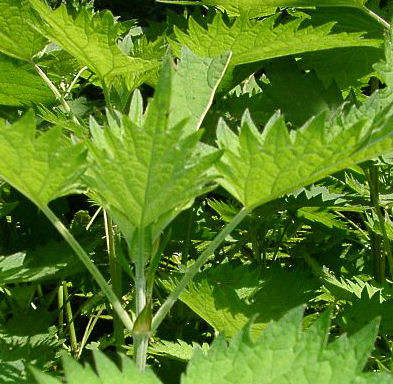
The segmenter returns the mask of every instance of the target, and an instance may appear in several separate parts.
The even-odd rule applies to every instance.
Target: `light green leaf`
[[[75,18],[69,14],[64,4],[54,11],[40,0],[29,0],[33,8],[37,11],[41,18],[36,18],[34,25],[43,35],[61,47],[77,59],[81,64],[89,67],[105,84],[110,85],[121,76],[125,81],[129,89],[135,88],[149,78],[153,72],[157,71],[160,63],[156,60],[146,60],[125,55],[118,46],[116,41],[119,33],[119,25],[109,11],[93,14],[83,6]]]
[[[109,118],[109,126],[103,130],[95,124],[91,125],[93,141],[90,147],[91,167],[85,179],[98,200],[112,215],[126,237],[130,242],[136,228],[149,230],[153,240],[177,214],[191,204],[194,198],[210,189],[214,176],[209,174],[209,170],[220,154],[213,150],[208,154],[201,153],[198,144],[201,132],[195,132],[214,91],[214,87],[200,86],[200,81],[191,81],[188,92],[203,100],[209,100],[203,109],[199,103],[199,116],[193,115],[193,125],[187,124],[187,119],[179,122],[179,118],[188,116],[188,112],[174,109],[182,103],[171,95],[178,90],[173,87],[184,80],[175,80],[178,75],[173,68],[172,62],[167,60],[163,68],[153,101],[149,106],[146,113],[142,117],[140,98],[137,93],[133,101],[130,116],[135,117],[134,121],[126,116],[118,116],[119,122]],[[202,61],[199,70],[209,78],[206,61]],[[220,58],[217,63],[221,63],[221,68],[225,69],[225,62]],[[177,124],[171,125],[171,118]],[[180,69],[180,77],[185,73]]]
[[[182,384],[257,384],[331,384],[344,383],[349,384],[362,383],[369,384],[378,382],[382,384],[393,383],[392,375],[385,374],[363,374],[362,370],[372,349],[377,330],[377,321],[372,322],[356,334],[349,338],[344,335],[327,345],[329,325],[329,313],[325,313],[306,331],[302,331],[302,308],[297,308],[291,311],[276,323],[272,323],[266,331],[255,341],[251,340],[248,327],[236,335],[229,345],[222,336],[218,338],[206,354],[202,352],[195,353],[188,366],[186,375],[183,377]]]
[[[66,380],[65,383],[70,384],[81,384],[79,383],[98,384],[157,384],[161,383],[150,370],[144,373],[139,372],[135,366],[133,361],[123,356],[121,358],[122,365],[120,370],[108,357],[98,350],[94,352],[95,366],[98,374],[97,375],[89,365],[83,366],[66,354],[63,358],[63,362]],[[38,384],[59,384],[64,382],[53,378],[46,374],[41,373],[33,368],[32,372]]]
[[[310,184],[340,170],[390,151],[393,147],[393,133],[391,128],[393,124],[393,109],[391,105],[366,119],[362,117],[355,118],[353,109],[352,119],[326,122],[324,115],[320,115],[306,123],[302,128],[289,134],[283,118],[277,114],[269,121],[262,134],[258,131],[247,114],[245,116],[239,134],[235,134],[222,122],[217,132],[219,148],[224,149],[224,155],[218,164],[218,168],[223,178],[219,180],[220,184],[248,208],[254,208],[276,198]]]
[[[51,91],[30,65],[19,60],[8,57],[0,53],[0,73],[8,75],[0,77],[0,104],[5,105],[21,107],[30,106],[37,104],[49,105],[55,102],[55,99]]]
[[[32,27],[30,26],[29,21],[31,21],[32,11],[27,0],[0,0],[0,51],[10,56],[27,61],[31,61],[32,57],[44,48],[46,43],[46,39]]]
[[[385,61],[380,62],[375,64],[374,67],[383,77],[387,85],[391,88],[393,88],[393,29],[392,27],[389,33],[385,40]]]
[[[169,126],[173,126],[185,120],[185,131],[192,131],[199,129],[205,116],[213,101],[213,97],[230,61],[231,54],[225,53],[215,58],[202,58],[197,56],[184,46],[181,53],[181,59],[176,72],[176,76],[172,76],[172,89],[176,91],[171,92],[171,113],[169,119]]]
[[[190,1],[168,0],[159,0],[159,2],[174,4],[190,4],[212,6],[216,7],[227,12],[229,15],[234,16],[241,14],[246,14],[250,17],[258,17],[273,14],[278,7],[359,7],[363,6],[366,0],[235,0],[194,0]]]
[[[214,57],[227,51],[231,51],[233,55],[226,80],[230,84],[237,75],[233,72],[235,66],[259,62],[264,60],[291,55],[337,48],[358,47],[381,47],[382,39],[367,39],[362,37],[362,33],[357,32],[351,33],[330,33],[335,23],[328,23],[317,27],[309,26],[302,28],[301,24],[305,19],[299,18],[284,24],[276,24],[276,17],[271,17],[260,20],[250,20],[245,16],[241,16],[230,24],[225,23],[222,14],[218,14],[207,24],[206,19],[200,18],[196,21],[193,17],[189,18],[187,32],[176,27],[174,29],[177,41],[171,41],[171,46],[179,56],[181,45],[185,45],[200,57]]]
[[[0,165],[0,176],[6,181],[34,202],[37,206],[42,207],[58,197],[76,192],[80,187],[78,180],[85,167],[85,146],[81,144],[72,145],[62,134],[61,128],[56,127],[38,135],[35,126],[35,120],[32,112],[28,112],[22,118],[12,125],[8,125],[0,121]]]

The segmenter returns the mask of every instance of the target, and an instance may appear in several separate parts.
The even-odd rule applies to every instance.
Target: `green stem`
[[[208,260],[215,251],[225,239],[240,223],[247,215],[250,211],[246,208],[242,208],[230,223],[228,223],[212,241],[202,254],[197,259],[194,263],[185,273],[183,277],[175,288],[170,294],[153,318],[151,330],[153,332],[156,330],[168,313],[181,294],[194,277],[199,271],[200,269]]]
[[[67,90],[64,96],[65,97],[67,97],[71,92],[76,83],[82,74],[85,70],[88,70],[88,67],[86,66],[84,66],[77,74],[74,78]]]
[[[133,323],[129,316],[122,306],[119,299],[110,287],[101,273],[91,260],[89,256],[72,235],[48,206],[40,206],[41,209],[48,219],[54,226],[70,246],[94,278],[104,294],[112,305],[114,310],[128,330],[132,331],[133,327]]]
[[[112,220],[107,214],[104,209],[104,221],[107,247],[109,259],[110,273],[112,285],[113,290],[116,296],[120,299],[122,295],[121,268],[119,268],[120,264],[117,257],[115,243],[114,232]],[[113,315],[113,319],[114,333],[117,349],[120,350],[124,344],[124,328],[122,322],[118,316],[114,311]]]
[[[377,14],[365,6],[363,6],[359,8],[367,14],[372,18],[385,27],[385,28],[390,29],[390,24],[385,20]]]
[[[76,124],[80,125],[79,121],[73,113],[69,105],[61,94],[59,90],[57,88],[45,73],[38,65],[33,62],[31,62],[31,66],[32,64],[39,75],[44,81],[52,91],[56,98],[62,105],[66,112],[72,119]]]
[[[370,198],[372,203],[379,222],[382,233],[383,239],[383,245],[384,251],[386,255],[388,259],[390,276],[393,277],[393,258],[391,249],[390,245],[390,241],[387,234],[385,223],[381,210],[379,198],[379,185],[378,170],[378,166],[372,164],[369,168],[367,175],[370,189]],[[385,256],[383,253],[378,262],[380,273],[379,279],[384,282],[385,272]]]
[[[63,286],[61,283],[58,289],[58,306],[59,314],[58,318],[59,328],[59,338],[61,338],[63,337],[64,327],[64,295]]]
[[[80,347],[76,359],[79,360],[90,335],[96,324],[103,311],[102,309],[98,311],[97,315],[93,316],[90,316],[90,318],[85,330],[84,334],[82,338]]]
[[[137,245],[133,258],[135,266],[135,280],[136,302],[136,325],[142,316],[142,312],[146,309],[145,306],[151,304],[146,302],[146,284],[145,267],[148,251],[146,248],[145,230],[139,229],[137,237]],[[134,334],[133,338],[134,342],[134,357],[137,368],[142,372],[145,370],[146,365],[148,341],[149,339],[150,324],[146,324],[146,326],[141,327],[143,330],[134,330]],[[151,319],[147,321],[151,321]]]
[[[187,221],[186,238],[184,242],[183,250],[181,256],[181,261],[183,265],[186,265],[188,256],[189,254],[191,243],[191,234],[192,226],[194,219],[194,213],[195,211],[193,207],[189,209]]]
[[[73,355],[73,356],[77,356],[78,350],[78,346],[73,318],[72,309],[70,299],[68,294],[68,290],[67,283],[63,282],[62,286],[63,286],[64,301],[66,305],[66,313],[68,328],[69,328],[70,340],[71,351]]]

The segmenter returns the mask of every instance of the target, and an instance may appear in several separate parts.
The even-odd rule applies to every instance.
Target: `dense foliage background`
[[[197,4],[168,4],[151,1],[51,0],[48,6],[38,0],[0,0],[0,335],[0,383],[54,383],[43,372],[71,383],[132,383],[305,383],[393,383],[393,251],[393,31],[390,27],[393,5],[389,0],[343,0],[328,4],[324,1],[201,1]],[[201,271],[188,283],[164,319],[156,315],[166,298],[201,259]],[[135,356],[146,341],[148,372],[142,375],[124,355]],[[116,299],[125,311],[113,309]],[[83,369],[75,360],[93,367]],[[142,277],[142,296],[137,292]]]

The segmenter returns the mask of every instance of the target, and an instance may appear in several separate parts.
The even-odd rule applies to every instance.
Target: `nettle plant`
[[[141,29],[136,21],[121,21],[108,11],[96,12],[92,4],[70,2],[53,8],[41,0],[0,0],[0,171],[3,191],[12,188],[28,199],[47,217],[101,289],[97,299],[108,304],[91,317],[82,340],[78,343],[65,274],[55,275],[64,266],[53,268],[59,248],[52,244],[52,270],[35,269],[13,254],[0,260],[0,282],[10,297],[16,285],[38,286],[42,305],[42,281],[58,278],[59,325],[51,348],[59,351],[67,333],[71,354],[63,357],[64,376],[67,383],[145,383],[161,382],[146,366],[147,356],[167,356],[187,362],[193,354],[182,383],[393,383],[389,373],[362,373],[375,341],[380,315],[386,344],[392,329],[388,317],[391,295],[389,279],[393,277],[392,230],[389,214],[380,210],[392,202],[381,182],[389,183],[393,137],[393,33],[388,22],[392,6],[361,0],[315,1],[288,0],[198,1],[172,3],[202,7],[183,13],[168,13],[166,20]],[[345,275],[335,278],[309,250],[307,240],[323,253],[332,251],[308,230],[315,224],[357,240],[362,249],[369,249],[375,282]],[[105,271],[77,230],[56,213],[52,203],[78,194],[87,196],[103,213],[105,243],[109,258]],[[179,299],[217,331],[223,331],[209,347],[177,342],[150,343]],[[94,351],[95,369],[77,362],[96,323],[104,310],[113,320],[113,346],[134,356],[134,362],[120,354],[118,366],[98,350]],[[1,356],[4,382],[62,382],[41,371],[51,369],[36,358],[11,357],[6,338]],[[324,302],[344,309],[334,315],[345,334],[328,341],[331,313],[318,303],[304,321],[302,304],[319,296],[324,289]],[[187,213],[186,237],[181,239],[181,263],[171,253],[172,233]],[[314,276],[299,268],[285,269],[290,253],[305,263]],[[273,252],[268,252],[271,221],[280,235]],[[15,347],[31,341],[12,339],[12,327],[5,325],[0,330]],[[5,201],[1,217],[12,219],[15,207]],[[101,104],[81,97],[91,89],[99,92]],[[206,228],[210,236],[193,237],[197,226]],[[251,260],[242,257],[251,244]],[[366,315],[368,303],[373,303],[372,314]],[[147,101],[146,95],[154,87],[154,96]],[[362,214],[359,220],[343,213]],[[67,332],[63,328],[63,313],[67,318]],[[40,337],[33,346],[48,343]],[[343,258],[352,247],[347,247],[338,258]],[[288,212],[287,221],[276,212]]]

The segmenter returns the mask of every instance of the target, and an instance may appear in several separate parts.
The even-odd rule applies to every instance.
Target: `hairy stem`
[[[54,226],[70,246],[91,274],[101,289],[104,294],[112,305],[114,310],[128,330],[132,331],[133,327],[133,322],[127,313],[123,308],[120,301],[98,269],[85,251],[59,219],[48,206],[40,206],[40,208],[49,220]]]
[[[385,20],[377,14],[365,6],[363,6],[359,8],[371,17],[386,28],[389,29],[390,29],[390,24]]]
[[[114,235],[113,223],[111,218],[107,214],[104,209],[104,222],[105,228],[107,249],[109,258],[110,274],[111,278],[112,288],[116,296],[121,300],[122,293],[121,270],[116,251]],[[117,349],[120,350],[124,344],[124,329],[123,324],[117,314],[114,311],[113,318],[114,334],[116,342]]]
[[[44,81],[52,91],[56,98],[61,104],[65,110],[66,112],[72,119],[76,124],[80,125],[79,121],[73,113],[69,105],[61,94],[59,90],[57,88],[45,73],[38,65],[33,62],[31,62],[35,69],[39,75]]]
[[[147,310],[146,306],[151,304],[146,302],[146,284],[145,267],[147,256],[150,250],[146,248],[145,230],[139,229],[137,237],[137,245],[133,258],[135,265],[135,273],[136,311],[136,320],[135,324],[139,325],[142,316],[142,312]],[[134,333],[133,337],[134,343],[134,357],[137,368],[143,372],[146,366],[147,352],[148,341],[149,339],[150,324],[143,324],[139,329],[134,329]],[[147,320],[151,322],[151,319],[143,319],[143,322]]]
[[[247,215],[249,212],[247,208],[242,208],[229,224],[227,224],[213,240],[206,249],[197,259],[193,265],[188,269],[181,280],[162,305],[154,317],[152,323],[151,331],[154,332],[158,327],[166,316],[183,291],[206,262],[225,239],[240,223]]]

